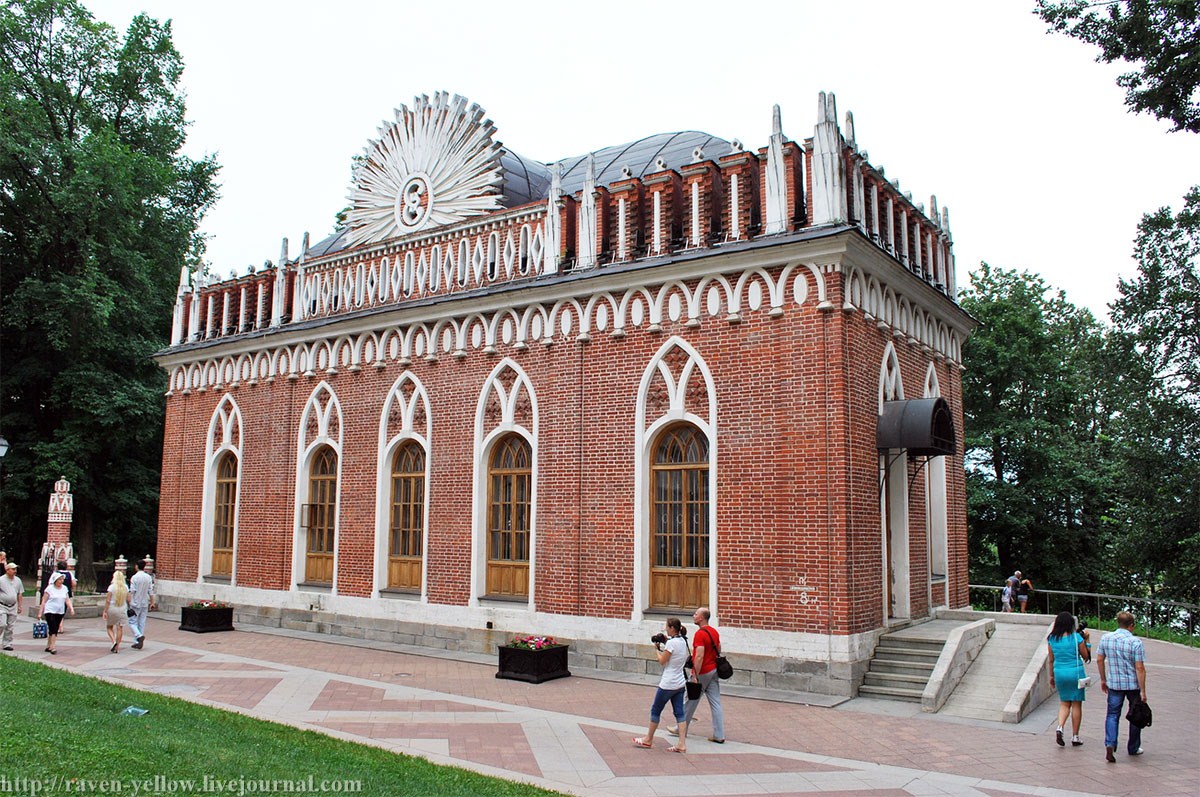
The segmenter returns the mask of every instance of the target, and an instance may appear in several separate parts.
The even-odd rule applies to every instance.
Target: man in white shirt
[[[5,562],[4,566],[5,570],[4,575],[0,577],[0,634],[4,651],[12,651],[13,633],[17,617],[23,610],[23,585],[20,579],[16,577],[17,566],[15,562]]]
[[[135,641],[131,648],[139,650],[143,648],[146,628],[146,617],[149,610],[155,608],[154,593],[154,581],[152,576],[145,571],[146,564],[143,559],[136,562],[137,572],[129,582],[130,597],[129,604],[136,613],[135,617],[130,618],[130,625],[135,636]]]

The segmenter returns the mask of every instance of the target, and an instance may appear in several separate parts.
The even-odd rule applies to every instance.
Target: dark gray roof
[[[586,174],[586,161],[589,154],[595,154],[597,186],[606,186],[624,179],[621,173],[622,167],[628,167],[633,177],[641,177],[659,170],[655,165],[658,158],[662,158],[669,168],[677,169],[692,162],[694,149],[703,149],[705,159],[716,159],[733,151],[730,142],[699,131],[684,131],[652,135],[623,145],[610,147],[558,161],[562,169],[562,189],[565,195],[581,190]]]
[[[556,162],[562,169],[561,186],[564,194],[571,195],[581,190],[586,176],[586,163],[589,155],[595,155],[597,186],[606,186],[624,179],[621,167],[628,167],[633,177],[643,177],[658,170],[656,162],[661,157],[670,169],[677,169],[693,161],[693,150],[702,148],[705,159],[716,159],[733,151],[730,142],[699,131],[683,131],[652,135],[628,143],[562,159]],[[548,197],[553,163],[547,164],[525,158],[505,147],[501,157],[503,173],[502,193],[504,206],[510,208],[544,200]],[[309,248],[307,256],[313,258],[341,250],[346,246],[345,231],[332,234]]]

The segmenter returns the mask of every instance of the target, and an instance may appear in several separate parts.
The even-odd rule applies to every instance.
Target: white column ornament
[[[595,158],[593,154],[589,154],[581,197],[580,220],[578,227],[578,267],[582,270],[596,266],[597,254],[597,220]]]
[[[819,96],[818,121],[814,130],[813,173],[813,225],[844,223],[847,218],[846,185],[845,164],[843,158],[843,143],[836,116],[836,99],[832,93],[821,92]]]
[[[765,234],[778,234],[786,231],[787,223],[787,195],[783,151],[783,138],[781,126],[781,115],[779,105],[774,105],[772,116],[772,133],[769,140],[767,157],[766,180]]]

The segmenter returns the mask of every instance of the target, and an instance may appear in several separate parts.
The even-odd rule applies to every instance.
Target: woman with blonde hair
[[[113,643],[109,651],[116,654],[123,639],[124,628],[128,625],[129,592],[123,571],[116,571],[108,588],[105,603],[106,630],[110,639]]]

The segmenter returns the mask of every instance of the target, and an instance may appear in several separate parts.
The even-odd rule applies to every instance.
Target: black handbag
[[[698,700],[702,693],[702,686],[698,681],[688,680],[686,682],[686,695],[688,700]]]
[[[721,653],[721,647],[719,643],[715,643],[716,657],[716,669],[717,675],[720,680],[727,680],[733,675],[734,671],[733,667]],[[708,637],[712,640],[711,633]]]
[[[1126,715],[1126,719],[1133,725],[1139,728],[1144,728],[1152,726],[1152,711],[1147,702],[1142,701],[1131,704]]]
[[[127,618],[133,618],[137,616],[137,610],[130,605],[127,608]]]

